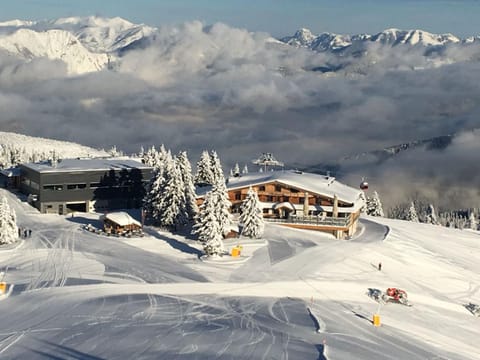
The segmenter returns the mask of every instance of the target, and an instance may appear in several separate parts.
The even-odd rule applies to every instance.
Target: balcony
[[[340,227],[348,228],[350,224],[351,219],[351,215],[344,217],[333,217],[311,216],[303,216],[293,215],[285,219],[275,218],[267,218],[263,219],[267,222],[286,224],[301,224],[313,226]]]

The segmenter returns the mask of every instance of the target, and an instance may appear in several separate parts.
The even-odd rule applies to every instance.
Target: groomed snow
[[[360,233],[350,241],[339,241],[326,234],[267,225],[263,240],[226,239],[226,249],[240,244],[248,261],[226,265],[202,260],[201,246],[190,238],[148,227],[144,238],[108,238],[81,231],[81,224],[98,222],[98,215],[87,214],[70,217],[39,214],[2,189],[0,195],[6,195],[19,218],[19,226],[33,228],[32,238],[24,239],[24,245],[14,250],[0,251],[0,265],[2,270],[8,267],[6,281],[15,284],[15,290],[9,298],[0,302],[2,329],[0,333],[0,352],[2,359],[85,358],[155,358],[198,359],[210,358],[291,359],[475,359],[480,357],[478,345],[479,318],[472,315],[463,305],[480,302],[480,236],[478,232],[448,229],[437,226],[376,218],[362,218]],[[381,307],[365,294],[369,288],[385,289],[392,286],[407,290],[412,307],[389,303]],[[373,327],[371,319],[377,311],[381,317],[381,327]],[[383,264],[382,272],[376,269],[379,261]]]

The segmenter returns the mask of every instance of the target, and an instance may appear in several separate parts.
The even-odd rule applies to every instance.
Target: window
[[[31,180],[30,183],[30,187],[34,189],[39,190],[40,187],[39,184]]]
[[[266,186],[263,185],[259,186],[259,191],[265,191],[265,187]]]
[[[101,187],[101,183],[90,183],[90,188],[93,189]]]
[[[48,185],[44,185],[43,188],[44,190],[55,191],[59,191],[63,190],[63,185],[57,184],[50,184]]]
[[[267,197],[267,202],[273,202],[274,200],[273,201],[273,196],[267,196],[266,199]]]
[[[86,184],[82,183],[78,184],[68,184],[67,187],[68,190],[75,190],[84,189],[86,188]]]
[[[236,192],[235,195],[235,200],[241,200],[241,192]]]
[[[277,192],[281,192],[282,188],[280,185],[275,185],[275,191]]]
[[[283,202],[289,202],[290,200],[291,199],[287,196],[283,196]]]
[[[289,190],[293,193],[297,193],[300,192],[296,189],[292,188]]]

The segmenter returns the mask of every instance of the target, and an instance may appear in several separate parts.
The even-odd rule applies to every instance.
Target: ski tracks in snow
[[[47,256],[39,266],[39,273],[37,277],[33,278],[26,288],[27,291],[41,288],[52,287],[63,287],[67,281],[73,258],[73,254],[75,249],[75,232],[78,227],[74,225],[63,230],[50,230],[48,229],[42,230],[36,235],[42,245],[47,252]],[[48,235],[50,234],[56,234],[55,238]]]

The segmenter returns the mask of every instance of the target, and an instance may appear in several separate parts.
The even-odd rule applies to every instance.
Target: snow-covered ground
[[[17,212],[19,226],[33,229],[32,237],[23,240],[19,247],[0,250],[0,269],[7,269],[6,281],[15,284],[13,295],[1,302],[0,358],[5,359],[153,359],[214,359],[480,359],[478,343],[479,318],[472,315],[465,307],[469,302],[480,304],[480,233],[456,230],[429,225],[375,218],[363,218],[360,233],[350,241],[336,240],[329,235],[268,225],[262,241],[231,239],[226,241],[226,248],[243,245],[242,258],[229,261],[203,261],[201,249],[195,241],[149,227],[144,238],[113,238],[96,235],[80,229],[85,222],[95,224],[96,216],[83,214],[72,217],[40,214],[2,189],[0,195],[6,195]],[[412,307],[391,303],[381,306],[365,294],[369,288],[385,289],[392,286],[407,290]],[[382,326],[374,327],[371,320],[374,313],[380,313]],[[379,261],[383,264],[382,272],[376,269]]]

